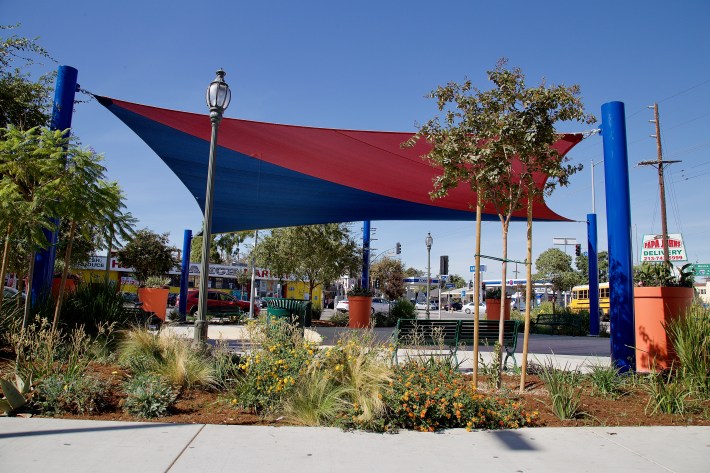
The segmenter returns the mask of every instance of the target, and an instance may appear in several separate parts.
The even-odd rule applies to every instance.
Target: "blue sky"
[[[656,158],[656,148],[648,105],[659,102],[664,158],[684,161],[667,168],[668,232],[683,232],[690,261],[710,264],[708,205],[710,198],[710,75],[708,21],[710,17],[710,1],[601,1],[590,3],[555,1],[359,1],[217,1],[209,2],[159,1],[68,1],[61,3],[40,0],[30,3],[0,0],[3,24],[22,23],[16,34],[38,38],[60,63],[78,68],[81,87],[94,93],[150,105],[207,114],[203,93],[219,67],[225,69],[233,95],[226,117],[323,127],[407,131],[434,115],[435,104],[423,96],[438,85],[467,78],[486,89],[485,74],[501,56],[523,69],[531,86],[545,78],[548,83],[580,84],[586,108],[599,117],[602,103],[618,100],[626,104],[634,239],[646,233],[661,233],[657,176],[653,168],[636,166],[637,162]],[[110,178],[118,180],[126,192],[129,210],[140,220],[140,227],[170,233],[172,243],[181,248],[183,229],[199,230],[202,216],[198,206],[180,182],[138,137],[96,102],[77,104],[72,128],[82,141],[105,155]],[[474,251],[474,222],[411,222],[373,221],[375,255],[402,243],[402,259],[406,265],[426,270],[425,235],[433,233],[432,272],[438,271],[438,256],[449,255],[451,271],[468,278]],[[566,189],[559,189],[548,201],[551,208],[572,219],[583,220],[591,210],[590,162],[602,159],[602,140],[597,136],[583,141],[569,155],[586,166]],[[534,257],[551,246],[553,237],[575,237],[586,246],[586,223],[539,223],[534,226]],[[606,249],[606,207],[602,164],[595,167],[600,249]],[[500,223],[484,223],[482,254],[501,255]],[[509,257],[523,260],[525,255],[525,224],[511,224]],[[490,261],[485,278],[498,278],[501,269]],[[585,131],[595,126],[563,125],[559,131]],[[352,226],[359,235],[361,224]]]

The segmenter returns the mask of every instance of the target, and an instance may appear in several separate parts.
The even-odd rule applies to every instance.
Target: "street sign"
[[[487,271],[487,267],[485,264],[482,264],[481,266],[480,264],[481,272],[485,272]],[[471,273],[475,272],[475,265],[471,265],[470,267],[470,271]]]
[[[452,289],[454,288],[454,284],[452,283],[448,283],[444,286],[448,289]]]
[[[466,296],[466,291],[464,290],[461,291],[461,296],[462,298]]]
[[[710,264],[693,264],[693,272],[695,276],[702,277],[710,277]]]

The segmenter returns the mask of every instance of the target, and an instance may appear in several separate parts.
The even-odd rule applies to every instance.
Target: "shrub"
[[[665,328],[680,362],[680,369],[678,373],[694,394],[702,398],[710,398],[710,311],[698,305],[692,305],[684,316],[669,321]]]
[[[323,311],[321,307],[311,307],[311,319],[314,320],[319,320],[321,319],[322,311]]]
[[[563,370],[556,369],[549,363],[544,366],[540,375],[550,394],[552,404],[551,409],[556,416],[561,419],[573,419],[577,417],[581,414],[581,388],[579,385],[579,377],[578,373],[572,371],[568,371],[566,366]]]
[[[125,390],[127,396],[124,403],[124,410],[130,414],[140,417],[149,418],[159,417],[165,415],[174,403],[177,397],[175,390],[166,381],[156,374],[148,373],[143,373],[127,380],[124,386]]]
[[[600,365],[594,364],[590,366],[591,370],[588,376],[592,384],[594,392],[608,398],[615,398],[622,394],[625,383],[625,381],[618,368],[610,366]]]
[[[650,396],[645,409],[646,413],[654,414],[659,412],[670,414],[684,414],[688,408],[687,400],[691,393],[687,386],[679,380],[673,378],[673,370],[668,373],[653,374],[648,377],[647,382],[642,385]]]
[[[61,414],[86,414],[99,412],[105,407],[108,393],[106,383],[95,378],[81,374],[71,374],[61,373],[50,375],[39,382],[36,389],[36,404],[44,414],[50,415]]]
[[[349,314],[346,312],[340,312],[336,311],[332,316],[330,320],[334,325],[339,326],[347,326],[349,322]]]
[[[149,373],[161,376],[165,380],[173,385],[182,387],[205,386],[211,386],[215,384],[215,375],[212,362],[206,354],[192,346],[189,340],[152,333],[140,328],[134,328],[128,332],[119,345],[119,363],[129,368],[134,374]]]
[[[95,335],[101,325],[114,324],[115,328],[119,329],[128,327],[132,321],[127,316],[123,306],[123,298],[114,281],[106,282],[102,279],[95,282],[79,284],[74,292],[68,295],[62,306],[59,323],[66,331],[82,326],[90,335]]]
[[[266,324],[250,324],[249,328],[252,340],[257,342],[260,347],[246,355],[240,367],[242,371],[232,392],[236,405],[259,412],[272,412],[280,408],[300,377],[306,373],[308,365],[316,350],[316,345],[303,339],[303,335],[299,329],[283,321],[277,320]]]
[[[288,416],[299,423],[310,426],[331,425],[338,415],[346,408],[347,388],[338,384],[328,371],[313,369],[300,379],[289,397],[285,402],[284,409]]]
[[[241,355],[231,352],[225,344],[219,342],[213,351],[213,365],[215,384],[217,387],[225,389],[231,388],[238,378],[240,370],[239,366],[242,361]]]
[[[404,428],[425,431],[433,431],[446,428],[487,429],[512,428],[534,425],[537,418],[537,412],[526,413],[519,402],[507,398],[484,395],[476,392],[458,370],[441,363],[422,362],[412,360],[395,368],[391,389],[387,391],[384,401],[387,407],[386,416],[379,424],[383,431]],[[357,416],[344,419],[352,425],[358,425]]]
[[[321,351],[313,364],[316,368],[331,373],[337,385],[345,388],[351,404],[357,411],[358,420],[366,424],[381,416],[384,410],[383,394],[388,387],[393,375],[393,369],[390,363],[390,351],[376,341],[373,332],[368,330],[346,333],[340,337],[335,346]]]
[[[54,374],[66,374],[70,376],[77,376],[84,373],[89,363],[104,355],[105,343],[112,338],[113,327],[101,326],[97,328],[98,337],[93,339],[84,332],[83,327],[75,328],[68,334],[52,330],[50,320],[37,317],[33,322],[28,325],[24,332],[15,332],[10,335],[12,345],[16,347],[17,357],[17,371],[23,379],[42,379]]]
[[[389,320],[390,325],[394,327],[399,319],[403,319],[416,318],[417,313],[414,304],[404,299],[400,299],[394,303],[390,309]]]

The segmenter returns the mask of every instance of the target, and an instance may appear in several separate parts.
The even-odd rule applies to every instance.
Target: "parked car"
[[[445,310],[457,311],[462,309],[463,306],[462,303],[457,301],[453,301],[445,306]]]
[[[371,310],[372,314],[379,312],[388,314],[390,309],[390,302],[382,298],[374,297],[372,300],[372,305]],[[346,299],[339,301],[335,307],[335,310],[341,312],[349,312],[349,301]]]
[[[14,288],[6,286],[4,286],[3,293],[3,298],[6,299],[14,299],[17,297],[21,297],[23,301],[25,298],[25,294],[23,293]]]
[[[339,300],[335,307],[335,310],[341,312],[348,312],[349,310],[349,303],[347,299]]]
[[[249,312],[250,301],[242,301],[231,295],[217,290],[208,290],[207,305],[208,312],[214,313],[223,312],[234,312],[238,310]],[[193,315],[197,312],[198,306],[199,290],[189,290],[187,294],[187,300],[186,309],[189,314]],[[258,316],[260,309],[259,304],[254,307],[254,314]],[[179,296],[176,301],[177,306],[179,303]]]
[[[168,296],[168,300],[167,302],[169,307],[175,307],[177,302],[178,294],[176,293],[169,293]]]
[[[464,305],[463,305],[462,309],[466,314],[470,314],[474,313],[475,309],[476,306],[474,302],[470,302]],[[486,307],[485,305],[482,301],[479,305],[479,314],[485,314],[486,312]]]
[[[420,310],[426,310],[426,302],[424,301],[420,301],[415,304],[415,309]],[[437,302],[431,300],[429,309],[432,310],[438,310],[438,306]]]

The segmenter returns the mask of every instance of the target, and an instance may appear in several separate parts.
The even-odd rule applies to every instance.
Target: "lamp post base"
[[[194,336],[194,340],[195,344],[203,344],[207,338],[208,324],[206,320],[196,320],[195,323]]]

